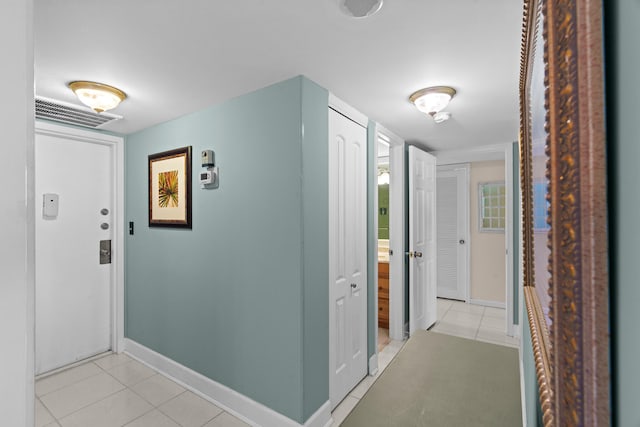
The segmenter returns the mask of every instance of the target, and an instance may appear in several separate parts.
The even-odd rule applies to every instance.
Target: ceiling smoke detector
[[[341,11],[348,16],[356,18],[365,18],[370,16],[374,14],[380,10],[383,4],[383,0],[339,0],[339,6]]]

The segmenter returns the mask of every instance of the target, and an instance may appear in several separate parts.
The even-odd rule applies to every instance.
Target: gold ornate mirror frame
[[[610,424],[609,343],[605,144],[602,2],[598,0],[525,0],[520,83],[520,151],[523,218],[523,269],[524,291],[536,367],[544,426],[604,426]],[[542,259],[534,252],[534,205],[532,111],[532,83],[534,51],[544,49],[544,84],[546,175],[548,186],[546,190],[549,257]],[[544,307],[540,297],[546,293],[536,292],[535,272],[542,262],[550,274],[548,282],[549,307]],[[545,46],[535,46],[539,29]]]

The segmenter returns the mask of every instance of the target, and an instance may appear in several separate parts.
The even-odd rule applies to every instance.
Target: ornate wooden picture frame
[[[610,425],[609,346],[605,142],[602,12],[602,2],[597,0],[525,0],[520,85],[521,128],[520,132],[523,221],[523,269],[524,291],[535,359],[544,426],[589,426]],[[548,254],[536,254],[534,239],[533,198],[535,113],[532,109],[536,96],[544,98],[544,119],[547,191],[549,229],[546,233]],[[537,49],[543,49],[543,76],[535,73],[534,55]],[[535,281],[541,265],[548,271],[549,279]],[[544,94],[531,90],[537,83],[542,85]],[[543,304],[540,297],[546,294],[550,302]],[[543,78],[544,82],[534,81],[533,77]]]
[[[192,210],[192,191],[191,146],[153,154],[148,156],[149,227],[164,227],[191,228]]]

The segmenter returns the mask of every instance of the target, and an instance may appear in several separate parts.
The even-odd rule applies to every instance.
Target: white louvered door
[[[467,301],[468,263],[468,226],[469,222],[468,203],[469,194],[468,187],[468,165],[463,165],[437,167],[437,226],[438,230],[437,241],[438,248],[437,265],[438,278],[437,293],[438,297]]]

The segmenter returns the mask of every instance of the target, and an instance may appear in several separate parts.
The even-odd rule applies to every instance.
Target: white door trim
[[[114,188],[113,207],[115,214],[115,223],[113,227],[113,240],[112,244],[115,254],[112,258],[113,270],[111,288],[111,348],[114,353],[124,351],[124,222],[124,145],[122,137],[69,127],[47,122],[35,121],[35,133],[37,134],[107,145],[112,147],[112,188]]]
[[[364,127],[365,129],[368,128],[368,118],[363,114],[340,99],[330,92],[328,101],[329,107],[342,115]]]
[[[507,321],[506,323],[507,335],[512,336],[519,336],[519,329],[514,323],[514,313],[513,292],[513,274],[514,270],[513,259],[513,236],[514,232],[513,215],[513,188],[514,184],[513,179],[513,144],[508,144],[504,147],[505,169],[505,185],[506,196],[505,207],[506,223],[505,238],[506,260],[505,264],[506,284],[506,293],[505,300]]]

